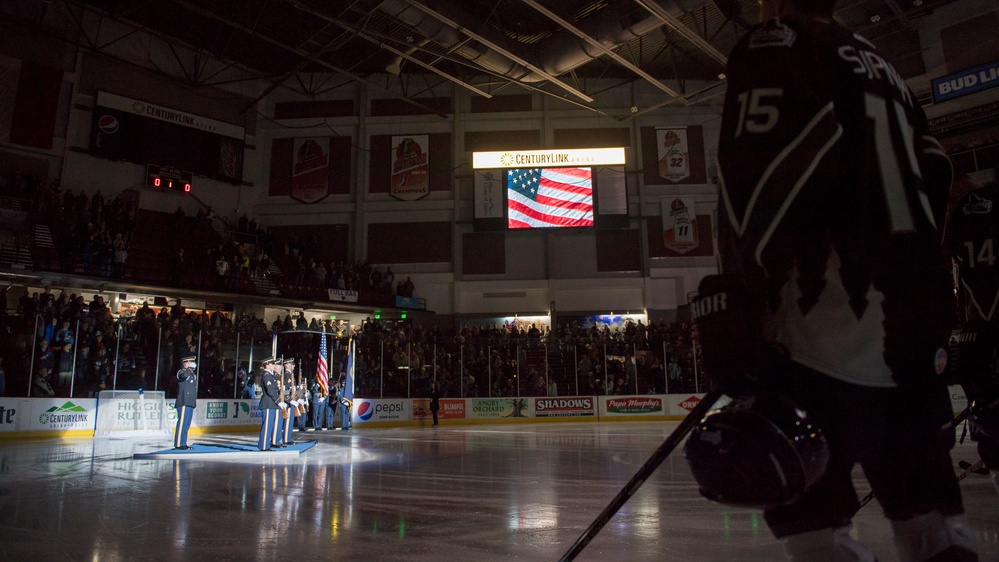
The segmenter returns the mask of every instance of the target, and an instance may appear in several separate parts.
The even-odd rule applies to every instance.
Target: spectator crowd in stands
[[[357,396],[423,396],[436,380],[443,396],[510,396],[663,392],[669,388],[693,391],[705,386],[697,379],[696,334],[689,325],[629,322],[619,328],[560,321],[554,328],[515,325],[460,328],[396,326],[374,320],[352,329],[289,315],[270,324],[252,315],[232,321],[223,311],[185,311],[181,302],[155,311],[146,303],[131,317],[114,318],[100,294],[88,303],[82,296],[46,290],[41,294],[21,295],[17,317],[4,317],[4,352],[0,362],[0,393],[46,395],[85,396],[106,388],[158,388],[173,392],[179,353],[200,352],[199,370],[205,396],[231,397],[250,375],[245,362],[235,366],[236,343],[266,345],[272,333],[289,330],[322,331],[360,338],[356,382]],[[170,279],[153,278],[162,284],[240,293],[256,293],[253,280],[270,278],[283,296],[324,298],[328,289],[358,292],[360,303],[383,303],[394,296],[413,297],[414,283],[386,267],[323,258],[317,237],[277,239],[244,214],[236,220],[226,238],[214,230],[215,212],[203,207],[191,218],[180,207],[171,215],[160,213],[179,244],[164,267]],[[0,193],[34,200],[37,219],[52,225],[62,269],[91,276],[141,279],[151,266],[131,268],[130,254],[138,237],[156,221],[141,219],[134,199],[119,193],[107,202],[99,189],[90,195],[50,185],[43,188],[34,176],[16,174],[0,188]],[[302,359],[306,376],[314,376],[316,342],[304,337],[287,351]],[[161,247],[163,232],[144,233]]]
[[[354,337],[358,342],[355,370],[355,394],[360,397],[416,397],[429,395],[431,382],[437,382],[443,397],[510,397],[570,394],[626,394],[699,391],[707,384],[702,375],[697,386],[695,331],[686,323],[655,323],[629,322],[618,330],[605,325],[582,329],[577,322],[561,322],[553,330],[536,326],[464,326],[461,330],[370,320],[355,326],[290,314],[269,323],[252,313],[233,320],[221,310],[186,311],[182,300],[156,310],[145,303],[131,315],[114,318],[100,294],[87,303],[84,297],[46,288],[43,293],[21,294],[16,315],[3,317],[0,344],[6,352],[0,360],[0,373],[5,374],[7,395],[27,395],[30,380],[31,396],[71,396],[92,396],[101,389],[159,389],[171,396],[176,390],[176,374],[182,354],[199,354],[200,396],[222,398],[235,397],[252,376],[248,361],[251,347],[257,348],[257,359],[270,353],[271,336],[280,333],[281,353],[298,358],[304,379],[314,380],[320,332],[332,336],[331,373],[345,369],[345,338]]]
[[[181,205],[171,214],[137,209],[137,197],[125,191],[107,200],[99,188],[91,194],[61,188],[56,181],[44,187],[34,175],[14,173],[0,185],[0,193],[33,201],[35,220],[51,227],[55,246],[52,261],[36,259],[38,269],[52,269],[89,276],[151,282],[164,285],[247,294],[258,293],[258,285],[252,281],[266,279],[284,296],[291,298],[320,298],[327,289],[359,292],[358,302],[381,306],[393,304],[387,297],[399,296],[412,297],[415,287],[411,278],[397,277],[390,267],[381,268],[369,264],[323,258],[323,249],[314,238],[280,240],[243,213],[235,222],[222,219],[209,207],[199,207],[195,216],[189,216]],[[168,251],[162,242],[166,236],[174,239],[173,249]],[[161,221],[173,224],[170,232],[156,229]]]

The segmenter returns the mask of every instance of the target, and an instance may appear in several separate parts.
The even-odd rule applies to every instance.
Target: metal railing
[[[479,397],[630,394],[705,392],[710,380],[701,370],[696,342],[675,334],[659,334],[608,341],[585,338],[485,338],[399,335],[389,331],[369,330],[354,335],[358,342],[355,364],[355,396],[380,398],[429,396],[431,383],[437,383],[443,397]],[[45,375],[53,396],[83,397],[104,389],[132,389],[165,390],[170,397],[175,392],[180,353],[197,353],[200,397],[238,397],[263,358],[273,355],[296,358],[303,384],[311,384],[315,376],[320,334],[315,332],[281,332],[279,336],[262,323],[196,322],[185,316],[175,325],[173,319],[141,320],[119,317],[98,340],[92,318],[75,319],[71,326],[73,344],[68,348],[53,337],[51,357],[39,355],[40,341],[46,337],[43,318],[37,314],[31,326],[8,336],[6,347],[22,353],[5,366],[7,395],[36,396],[49,393],[41,382],[40,363],[57,367]],[[346,334],[327,334],[330,353],[328,364],[331,378],[346,370]],[[22,327],[29,325],[20,317],[6,317]]]

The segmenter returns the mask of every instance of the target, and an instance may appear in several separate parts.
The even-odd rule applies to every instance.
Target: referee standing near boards
[[[177,415],[177,426],[175,431],[174,450],[188,450],[193,449],[187,443],[187,437],[196,404],[197,390],[196,355],[186,355],[181,358],[182,368],[177,372],[178,386],[178,392],[175,404]]]

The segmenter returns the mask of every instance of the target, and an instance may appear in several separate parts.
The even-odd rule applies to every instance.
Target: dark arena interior
[[[685,454],[688,432],[724,450],[702,415],[735,405],[730,369],[712,354],[712,323],[737,305],[732,287],[706,296],[705,284],[739,253],[727,233],[755,236],[754,209],[782,217],[793,204],[766,206],[768,181],[800,162],[810,127],[767,168],[761,155],[776,144],[738,145],[746,167],[764,169],[751,196],[731,199],[725,188],[746,181],[726,165],[739,135],[779,132],[790,112],[777,105],[796,85],[737,91],[745,75],[736,74],[755,49],[800,47],[805,32],[756,26],[776,0],[12,0],[0,5],[0,560],[346,560],[423,561],[578,560],[774,561],[786,556],[761,507],[715,501]],[[851,59],[857,75],[889,82],[923,119],[909,128],[900,105],[883,114],[895,129],[879,129],[869,105],[867,136],[916,169],[877,176],[933,186],[938,179],[921,160],[927,151],[945,159],[950,197],[912,196],[937,230],[991,213],[999,163],[999,8],[992,0],[837,0],[831,18],[870,49]],[[942,428],[961,493],[967,531],[983,560],[999,561],[999,464],[983,443],[999,442],[999,402],[986,403],[999,382],[995,345],[982,354],[999,297],[999,275],[992,244],[999,221],[965,241],[946,240],[956,298],[950,346],[935,358],[955,417]],[[792,242],[770,255],[764,247],[777,227],[762,228],[754,265],[788,264],[800,308],[824,311],[809,295],[841,283],[858,320],[882,296],[874,281],[858,306],[855,279],[837,270],[816,281]],[[893,526],[859,463],[849,477],[858,501],[851,527],[839,530],[883,561],[925,559],[897,554]],[[883,197],[855,203],[844,222],[885,205],[902,222],[887,187]],[[733,467],[726,490],[764,486]],[[722,336],[722,352],[743,348],[745,329]],[[984,366],[990,381],[980,387],[959,375]],[[822,372],[820,363],[788,352],[791,360]],[[877,154],[840,167],[863,169]],[[862,231],[853,240],[884,250]],[[927,306],[918,294],[901,308]],[[894,268],[901,255],[875,257]]]

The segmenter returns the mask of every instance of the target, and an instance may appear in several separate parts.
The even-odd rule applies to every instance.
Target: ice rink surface
[[[450,426],[296,433],[296,439],[317,439],[318,445],[299,457],[267,457],[232,460],[134,460],[132,455],[171,446],[168,438],[140,439],[0,440],[0,561],[99,561],[122,560],[205,561],[302,560],[445,561],[558,560],[664,439],[678,422],[630,422],[626,423],[566,423]],[[758,511],[728,508],[701,498],[679,449],[667,460],[578,557],[578,561],[778,561],[784,559]],[[988,477],[973,474],[961,482],[966,508],[985,560],[999,561],[999,497]],[[893,561],[889,527],[875,501],[861,509],[854,521],[854,536],[875,550],[881,562]],[[256,443],[255,433],[194,437],[194,443]],[[977,461],[974,443],[966,442],[953,450],[954,461]],[[869,490],[858,470],[856,486],[861,497]]]

